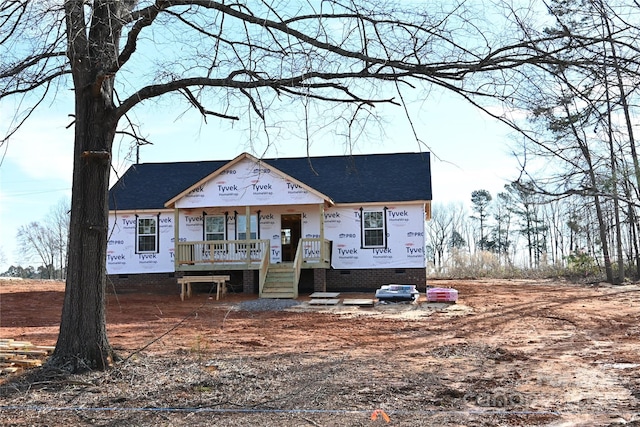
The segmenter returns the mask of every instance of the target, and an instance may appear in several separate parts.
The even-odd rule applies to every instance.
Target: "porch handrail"
[[[262,294],[264,285],[265,284],[269,266],[270,264],[270,251],[266,249],[263,253],[261,262],[259,270],[259,292],[258,294],[261,298]]]
[[[300,277],[303,258],[303,239],[299,240],[296,252],[293,263],[294,274],[293,277],[293,286],[294,298],[298,298],[298,291],[299,279]]]

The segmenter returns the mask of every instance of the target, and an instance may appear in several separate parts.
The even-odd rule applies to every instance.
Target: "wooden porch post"
[[[178,255],[179,231],[179,210],[174,204],[174,272],[178,271]]]
[[[320,262],[323,263],[325,259],[325,255],[324,234],[324,203],[323,203],[319,205],[320,215]]]
[[[250,211],[250,206],[247,205],[245,210],[246,220],[246,233],[245,237],[246,241],[247,265],[247,268],[249,268],[251,263],[251,249],[249,241],[251,236],[251,223],[250,216],[251,218]]]

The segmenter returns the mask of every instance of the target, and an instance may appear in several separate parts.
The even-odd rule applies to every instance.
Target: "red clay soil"
[[[428,285],[457,288],[460,298],[457,304],[428,304],[423,296],[418,304],[386,304],[369,308],[308,306],[309,297],[301,296],[299,305],[286,309],[256,311],[244,309],[255,296],[228,294],[219,301],[203,292],[181,302],[179,295],[128,294],[107,296],[107,316],[109,341],[124,360],[107,372],[68,376],[34,371],[0,377],[0,424],[13,425],[266,425],[283,426],[400,425],[640,425],[640,291],[640,285],[578,285],[547,281],[510,281],[504,280],[432,281]],[[59,282],[0,281],[0,337],[32,342],[36,345],[55,345],[65,286]],[[341,294],[342,298],[374,296]]]

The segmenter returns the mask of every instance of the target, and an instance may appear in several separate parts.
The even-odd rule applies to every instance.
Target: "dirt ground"
[[[430,281],[429,286],[455,287],[461,296],[457,304],[429,304],[422,295],[419,304],[386,304],[369,308],[308,306],[308,296],[302,296],[293,308],[264,311],[246,309],[255,296],[227,295],[219,301],[204,292],[182,302],[178,295],[126,294],[108,297],[108,330],[110,341],[124,359],[109,371],[70,376],[55,371],[34,370],[0,378],[0,425],[30,425],[173,426],[210,425],[233,426],[419,426],[594,426],[640,425],[640,285],[580,285],[547,281]],[[0,337],[29,341],[37,345],[55,345],[65,286],[56,282],[0,281]],[[374,296],[342,294],[342,298]]]

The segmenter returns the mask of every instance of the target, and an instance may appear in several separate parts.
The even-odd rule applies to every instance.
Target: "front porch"
[[[175,249],[175,270],[186,274],[198,272],[241,270],[245,271],[258,270],[258,285],[260,298],[298,298],[298,285],[302,269],[326,269],[330,268],[331,248],[331,242],[325,239],[315,238],[301,238],[298,242],[295,255],[292,262],[271,263],[271,254],[270,241],[265,239],[249,240],[218,240],[177,242]]]

